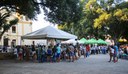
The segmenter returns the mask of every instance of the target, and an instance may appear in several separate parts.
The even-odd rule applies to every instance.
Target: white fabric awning
[[[63,41],[60,43],[65,44],[76,43],[78,42],[74,39],[68,39],[70,40]]]
[[[23,36],[22,35],[22,39],[44,39],[48,38],[59,39],[74,39],[72,38],[77,39],[77,36],[74,35],[64,31],[58,29],[51,26],[48,26],[46,27],[33,32],[27,34]]]

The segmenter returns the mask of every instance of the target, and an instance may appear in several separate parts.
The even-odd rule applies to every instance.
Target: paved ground
[[[91,55],[91,56],[85,59],[84,58],[80,58],[78,61],[72,62],[69,63],[69,62],[52,63],[37,63],[25,62],[17,63],[13,61],[0,61],[0,74],[128,74],[128,60],[119,60],[119,62],[115,63],[111,62],[107,62],[109,58],[109,56],[107,55]]]

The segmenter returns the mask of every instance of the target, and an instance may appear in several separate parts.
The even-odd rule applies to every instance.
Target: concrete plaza
[[[115,63],[111,62],[110,63],[108,62],[109,58],[109,57],[108,53],[107,55],[100,54],[98,55],[92,55],[85,59],[82,57],[78,60],[74,62],[68,62],[52,63],[41,63],[25,62],[21,62],[9,61],[11,60],[7,61],[7,60],[5,61],[1,61],[0,59],[0,74],[128,74],[128,60],[123,60],[119,59],[119,62]]]

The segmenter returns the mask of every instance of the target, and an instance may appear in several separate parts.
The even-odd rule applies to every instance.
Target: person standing
[[[16,46],[14,49],[14,55],[16,61],[18,57],[18,52]]]
[[[79,59],[81,57],[82,53],[82,49],[83,45],[81,44],[79,47],[79,52],[78,50],[79,54]]]
[[[74,62],[75,60],[75,55],[74,50],[75,50],[73,45],[71,44],[69,45],[70,53],[70,62]]]
[[[30,51],[28,47],[27,46],[23,47],[26,49],[26,61],[29,61],[30,59]]]
[[[48,46],[47,53],[47,62],[52,62],[52,58],[51,60],[52,55],[52,51],[51,46]]]
[[[41,59],[42,47],[40,44],[38,47],[37,55],[38,53],[38,62],[41,62]]]
[[[86,57],[89,57],[90,47],[89,45],[86,45]]]
[[[59,62],[60,62],[61,49],[61,45],[59,44],[58,43],[56,49],[57,49],[56,53],[57,52],[56,58],[58,63]]]
[[[109,48],[109,54],[110,58],[108,62],[111,62],[112,58],[113,58],[114,61],[114,47],[112,46],[110,47]]]
[[[118,60],[118,54],[119,54],[118,50],[118,46],[116,44],[114,47],[115,50],[114,55],[114,62],[117,62]]]
[[[83,55],[85,59],[86,57],[86,45],[83,45]]]
[[[32,53],[33,61],[37,62],[36,61],[37,57],[36,52],[35,42],[33,40],[33,43],[31,47],[32,47]]]
[[[42,46],[41,57],[41,62],[46,62],[47,55],[46,54],[46,46],[44,45]]]
[[[55,45],[52,49],[52,53],[53,57],[52,58],[53,62],[56,62],[56,58],[57,46]]]
[[[19,54],[18,52],[19,56],[19,60],[22,61],[23,59],[23,50],[20,45]]]

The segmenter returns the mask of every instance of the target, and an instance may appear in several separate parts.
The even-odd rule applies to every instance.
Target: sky
[[[42,10],[41,15],[40,13],[37,17],[37,20],[32,21],[32,31],[34,31],[40,29],[49,25],[51,25],[51,23],[50,23],[44,19],[45,15],[44,17],[44,12]]]

